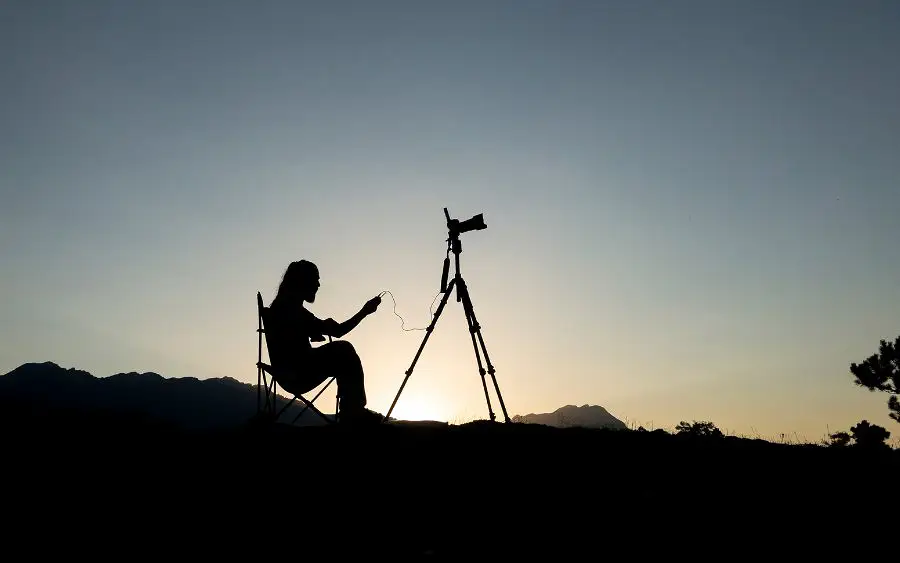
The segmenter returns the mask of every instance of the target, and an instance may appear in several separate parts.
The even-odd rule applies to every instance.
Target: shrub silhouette
[[[844,447],[852,444],[856,448],[871,450],[878,449],[890,449],[890,447],[886,442],[890,436],[890,432],[880,426],[871,424],[866,420],[862,420],[850,429],[850,432],[837,432],[829,436],[830,440],[827,444],[832,447]]]
[[[889,447],[885,442],[890,436],[890,432],[880,426],[870,424],[867,420],[863,420],[855,426],[851,428],[855,444],[860,448],[873,449],[880,449]]]
[[[844,447],[850,445],[852,438],[850,434],[846,432],[838,432],[829,435],[830,440],[828,443],[829,446],[834,447]]]
[[[707,421],[694,421],[691,423],[681,421],[675,428],[677,435],[683,435],[699,437],[707,437],[720,438],[725,435],[716,427],[714,423]]]
[[[855,376],[854,383],[859,386],[864,387],[872,391],[880,391],[889,393],[888,407],[891,412],[889,417],[900,423],[900,401],[897,396],[900,391],[900,336],[893,342],[880,340],[879,351],[866,359],[861,364],[851,363],[850,372]]]

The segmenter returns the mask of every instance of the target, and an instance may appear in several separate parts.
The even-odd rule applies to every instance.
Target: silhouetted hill
[[[121,373],[106,377],[95,377],[90,373],[73,368],[65,369],[52,362],[25,364],[0,377],[0,399],[7,410],[17,409],[21,414],[59,416],[65,412],[67,416],[114,417],[189,430],[212,430],[236,427],[247,423],[257,412],[257,396],[256,385],[246,384],[230,378],[217,378],[202,380],[193,377],[179,378],[167,378],[155,373]],[[324,423],[315,413],[308,411],[296,422],[300,425]],[[301,409],[296,402],[283,416],[291,420]],[[279,408],[288,401],[280,396]]]
[[[46,363],[25,365],[0,378],[0,449],[4,462],[5,549],[11,553],[40,542],[41,553],[70,558],[107,551],[119,557],[127,548],[158,549],[168,555],[195,547],[199,556],[259,549],[262,541],[282,542],[271,557],[300,555],[365,560],[439,556],[443,561],[489,557],[507,560],[557,560],[621,552],[658,558],[750,556],[790,555],[786,550],[808,557],[833,551],[835,542],[814,532],[873,520],[890,513],[892,491],[881,486],[900,471],[900,451],[779,444],[762,440],[654,432],[479,421],[451,426],[382,425],[366,428],[242,424],[255,412],[255,387],[232,380],[168,379],[148,372],[97,378],[86,372]],[[888,534],[872,534],[870,540],[851,543],[853,558],[864,561],[892,560],[865,551],[896,550]],[[570,412],[600,413],[600,407],[582,407]],[[210,428],[211,432],[190,432],[183,428]]]
[[[573,405],[564,406],[551,413],[544,413],[521,415],[517,415],[512,418],[514,422],[546,425],[558,428],[567,428],[576,427],[600,429],[605,428],[615,430],[623,430],[627,428],[623,422],[616,418],[601,406],[587,404],[580,407]]]
[[[899,452],[866,452],[854,449],[788,445],[729,437],[717,439],[652,432],[568,428],[480,421],[443,427],[379,426],[370,428],[258,426],[211,432],[120,433],[27,431],[4,435],[4,513],[9,514],[5,547],[18,540],[26,547],[35,528],[52,539],[49,547],[70,558],[128,545],[171,552],[194,548],[199,555],[260,549],[260,541],[283,542],[272,548],[272,558],[299,553],[306,558],[375,561],[439,556],[440,560],[465,561],[484,557],[515,561],[584,559],[601,551],[677,559],[707,555],[712,560],[759,552],[756,557],[787,554],[787,548],[808,558],[834,549],[834,541],[815,532],[846,521],[851,531],[858,520],[889,523],[891,492],[880,485],[900,471]],[[869,540],[846,544],[857,561],[888,561],[892,558],[863,553],[867,549],[895,550],[889,534],[876,534]]]

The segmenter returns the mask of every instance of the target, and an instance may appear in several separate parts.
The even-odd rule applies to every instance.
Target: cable
[[[395,299],[393,295],[390,291],[386,290],[382,292],[382,296],[385,292],[386,293],[391,295],[392,300],[394,303],[394,307],[393,311],[396,316],[401,319],[401,329],[405,331],[427,330],[427,327],[423,328],[404,328],[405,321],[396,311],[397,304]],[[437,300],[437,296],[443,295],[443,292],[438,292],[433,299],[431,304],[429,310],[433,319],[434,313],[433,309],[435,301]]]

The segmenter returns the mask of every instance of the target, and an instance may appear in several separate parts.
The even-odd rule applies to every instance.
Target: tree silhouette
[[[855,444],[860,448],[873,449],[877,449],[889,447],[885,442],[890,436],[890,432],[880,426],[870,424],[867,420],[863,420],[855,426],[851,428]]]
[[[900,423],[900,401],[897,396],[900,391],[900,336],[893,342],[881,339],[878,353],[874,354],[861,363],[851,363],[850,371],[855,377],[854,383],[869,390],[886,392],[891,395],[888,400],[888,407],[891,412],[889,417]]]
[[[707,421],[694,421],[690,423],[682,421],[675,427],[676,434],[700,437],[714,437],[718,438],[724,436],[722,432],[716,427],[714,423]]]

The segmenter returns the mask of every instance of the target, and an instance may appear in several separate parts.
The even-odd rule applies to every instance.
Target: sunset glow
[[[415,394],[404,391],[401,395],[391,415],[392,418],[403,420],[434,420],[447,421],[448,417],[448,413],[450,409],[435,396],[427,394]],[[383,408],[381,412],[387,412],[387,408]]]

